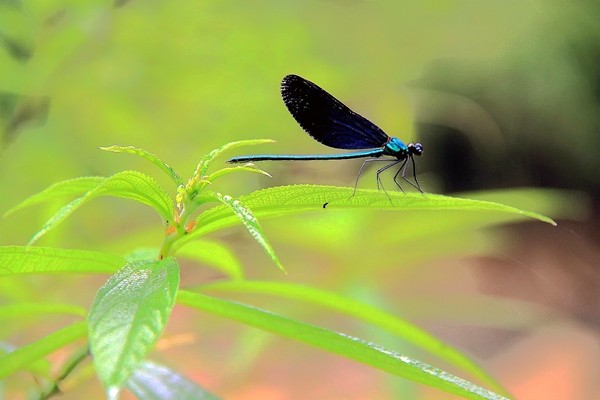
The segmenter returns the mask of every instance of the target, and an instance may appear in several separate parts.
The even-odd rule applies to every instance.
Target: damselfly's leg
[[[406,168],[407,159],[404,159],[398,170],[394,176],[393,179],[396,184],[404,194],[405,192],[398,181],[397,180],[398,175],[402,172],[401,171],[405,170]]]
[[[381,188],[390,202],[392,206],[394,206],[393,202],[387,191],[384,186],[382,181],[381,180],[380,174],[386,170],[396,165],[402,161],[396,160],[378,170],[376,175],[378,191]],[[400,187],[401,190],[404,194],[404,190]]]
[[[376,175],[378,191],[381,187],[385,193],[385,189],[381,180],[380,174],[386,170],[396,165],[402,161],[396,160],[378,170]],[[404,192],[401,187],[399,188]]]
[[[376,161],[390,161],[390,159],[371,158],[372,159],[366,159],[362,164],[360,168],[357,176],[355,182],[353,193],[350,197],[351,199],[355,194],[356,192],[359,179],[364,170],[364,169],[368,163]],[[379,188],[379,175],[377,175],[378,183],[378,190]]]
[[[400,187],[400,185],[398,181],[397,180],[398,175],[401,173],[401,175],[402,179],[409,183],[409,184],[415,188],[420,192],[423,193],[423,192],[419,185],[417,180],[416,179],[416,174],[415,169],[414,158],[410,157],[410,158],[412,162],[413,173],[416,184],[416,185],[408,179],[406,177],[406,172],[408,165],[407,160],[408,162],[408,158],[404,160],[403,164],[402,164],[397,172],[394,176],[394,180],[396,184]]]
[[[368,159],[364,160],[358,172],[355,182],[353,193],[350,197],[350,198],[354,196],[356,192],[359,179],[367,163],[368,162],[374,160],[372,159]]]
[[[417,188],[421,194],[424,194],[423,190],[421,188],[419,183],[417,179],[416,173],[415,162],[413,157],[411,157],[411,159],[413,174],[414,179]]]

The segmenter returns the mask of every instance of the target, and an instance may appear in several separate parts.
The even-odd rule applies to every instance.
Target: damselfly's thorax
[[[402,160],[415,155],[420,156],[423,151],[423,146],[419,143],[410,143],[407,145],[397,138],[395,137],[390,137],[383,149],[383,155],[387,155],[395,157],[399,160]]]

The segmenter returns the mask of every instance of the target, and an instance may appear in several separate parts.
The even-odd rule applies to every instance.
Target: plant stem
[[[60,394],[61,390],[59,386],[62,381],[67,378],[70,373],[89,355],[89,348],[86,346],[77,351],[73,354],[70,359],[65,362],[62,369],[58,374],[54,381],[50,383],[48,387],[39,395],[39,400],[45,400],[49,399],[55,395]]]

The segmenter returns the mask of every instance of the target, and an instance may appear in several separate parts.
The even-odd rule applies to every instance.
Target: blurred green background
[[[530,186],[575,190],[571,202],[555,203],[551,192],[479,193],[481,197],[569,219],[555,228],[538,223],[516,224],[501,230],[479,229],[502,219],[496,215],[456,213],[325,212],[262,222],[267,234],[290,275],[282,276],[241,227],[211,237],[231,245],[253,278],[302,282],[375,303],[424,327],[472,356],[520,398],[589,398],[597,396],[599,297],[597,216],[599,191],[600,9],[590,2],[516,1],[259,1],[62,1],[26,2],[0,1],[0,115],[2,147],[0,154],[0,212],[59,180],[86,175],[108,175],[128,168],[152,174],[174,194],[175,188],[148,163],[133,156],[101,152],[97,146],[132,145],[152,151],[186,177],[203,154],[229,141],[270,137],[277,143],[243,150],[247,153],[331,153],[300,130],[280,99],[279,81],[290,72],[315,82],[393,136],[422,142],[426,152],[417,162],[420,182],[426,192],[479,191],[483,189]],[[225,398],[293,399],[298,398],[449,398],[378,371],[231,323],[182,309],[175,312],[161,351],[154,356]],[[39,245],[124,252],[139,246],[159,246],[163,234],[159,220],[152,211],[120,199],[98,199],[43,239]],[[211,189],[237,196],[267,186],[298,183],[352,185],[361,162],[261,163],[274,178],[240,174],[220,181]],[[105,277],[43,277],[0,281],[0,301],[33,300],[74,301],[86,306]],[[365,326],[299,305],[247,297],[245,301],[360,336],[442,367],[433,359]],[[59,206],[34,208],[0,220],[0,245],[23,244]],[[34,320],[9,329],[8,340],[24,344],[61,325],[53,319],[41,328]],[[185,264],[182,284],[190,286],[220,277],[203,266]],[[91,377],[85,386],[76,381],[64,398],[75,398],[100,387]],[[374,170],[361,179],[361,187],[375,187]]]

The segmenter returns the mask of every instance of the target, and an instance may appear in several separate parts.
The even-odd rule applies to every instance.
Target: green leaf
[[[69,250],[53,248],[28,246],[4,246],[0,248],[0,276],[9,275],[35,273],[112,273],[122,266],[125,262],[124,258],[114,255],[106,253],[81,250]]]
[[[185,204],[186,200],[200,205],[206,199],[200,200],[198,197],[207,185],[212,183],[212,181],[220,177],[236,170],[243,170],[255,172],[268,175],[268,174],[257,167],[251,164],[236,167],[224,168],[208,176],[207,171],[214,160],[225,151],[238,147],[272,142],[273,140],[261,139],[255,140],[247,140],[232,142],[213,150],[202,157],[194,172],[185,185],[179,186],[176,198],[178,207],[185,208],[189,207]]]
[[[178,250],[177,255],[197,261],[208,265],[216,269],[225,274],[230,278],[234,280],[240,280],[244,278],[244,274],[241,266],[238,260],[228,247],[216,242],[206,241],[195,241]]]
[[[150,206],[155,209],[164,220],[170,220],[172,215],[173,207],[172,199],[168,195],[152,178],[136,171],[123,171],[106,178],[92,190],[81,197],[77,198],[61,208],[55,215],[48,220],[45,224],[30,240],[28,244],[32,244],[47,232],[55,227],[63,221],[81,206],[94,198],[102,196],[114,196],[124,198],[131,199]]]
[[[589,196],[582,192],[561,189],[539,188],[525,188],[496,189],[462,193],[459,195],[462,197],[479,200],[499,202],[506,205],[521,208],[533,208],[538,210],[542,210],[546,214],[561,218],[578,220],[589,218],[589,214],[592,207]]]
[[[394,334],[400,338],[437,356],[450,364],[458,367],[468,372],[499,392],[503,392],[506,390],[475,363],[458,350],[447,344],[407,321],[373,306],[323,290],[300,285],[274,282],[245,281],[241,282],[220,282],[207,284],[200,287],[201,290],[213,290],[242,293],[251,293],[271,295],[317,304],[321,306],[330,308],[386,330]]]
[[[437,388],[441,390],[471,399],[504,399],[506,398],[465,380],[421,362],[376,346],[360,339],[294,320],[257,308],[188,291],[180,291],[177,298],[178,303],[192,307],[247,324],[251,326],[311,345],[399,376]]]
[[[5,378],[9,375],[25,368],[56,350],[85,336],[86,332],[86,322],[79,322],[59,330],[47,336],[32,343],[19,348],[1,357],[0,358],[0,380]]]
[[[138,399],[151,400],[217,400],[220,399],[199,386],[194,382],[164,366],[150,362],[144,361],[134,372],[126,382],[126,386]]]
[[[28,364],[27,366],[22,368],[22,369],[31,373],[39,377],[50,378],[52,369],[50,362],[46,358],[42,358]],[[0,342],[0,358],[16,350],[17,348],[5,342]]]
[[[220,177],[228,174],[243,171],[260,174],[266,176],[271,177],[271,175],[257,166],[253,164],[247,165],[239,165],[231,167],[222,168],[216,171],[209,176],[206,180],[213,182]]]
[[[245,146],[249,146],[274,142],[273,140],[267,139],[255,139],[253,140],[246,140],[231,142],[224,145],[218,148],[213,150],[202,157],[201,161],[198,164],[194,176],[203,177],[207,175],[207,171],[213,161],[224,152],[232,149]]]
[[[131,146],[122,146],[114,145],[107,147],[100,147],[101,150],[112,152],[121,153],[125,153],[134,154],[139,156],[151,162],[159,168],[169,176],[178,186],[184,183],[179,174],[168,164],[159,159],[156,155],[144,149]]]
[[[179,283],[179,268],[175,258],[167,258],[160,261],[136,261],[128,264],[111,277],[105,285],[98,291],[88,317],[90,346],[98,376],[110,393],[117,391],[153,347],[164,329],[173,306]]]
[[[107,178],[99,188],[97,196],[105,196],[109,195],[134,200],[152,207],[165,219],[171,218],[173,210],[173,200],[165,190],[152,178],[146,175],[136,171],[122,171]]]
[[[239,201],[227,195],[222,195],[219,193],[215,193],[216,198],[231,210],[238,219],[242,221],[243,224],[251,235],[263,248],[269,256],[284,273],[286,271],[276,255],[274,250],[268,242],[258,221],[253,214],[252,211]]]
[[[383,191],[371,190],[357,190],[353,197],[353,188],[318,185],[293,185],[274,187],[255,191],[238,199],[259,218],[271,217],[295,214],[308,211],[328,212],[332,209],[365,209],[399,211],[428,211],[457,210],[477,212],[489,212],[508,213],[520,218],[526,217],[533,218],[556,225],[552,219],[536,213],[488,201],[474,200],[431,194],[388,192],[389,199]],[[197,228],[174,246],[180,246],[199,236],[237,224],[237,219],[229,214],[227,207],[219,206],[205,211],[197,217]],[[327,203],[326,210],[322,208]]]
[[[29,241],[27,245],[32,245],[44,235],[63,221],[69,216],[78,208],[83,204],[94,197],[85,195],[74,200],[62,207],[44,224],[40,230],[35,233]],[[93,192],[88,192],[88,194],[93,193]]]
[[[69,315],[74,315],[84,317],[86,314],[86,310],[82,307],[69,304],[51,303],[20,303],[14,304],[0,306],[0,320],[13,319],[21,319],[28,315],[64,314]]]
[[[80,195],[94,189],[103,182],[106,178],[102,177],[81,177],[55,183],[43,191],[33,195],[26,199],[9,210],[5,212],[4,217],[24,208],[46,201],[53,200],[76,195]]]

